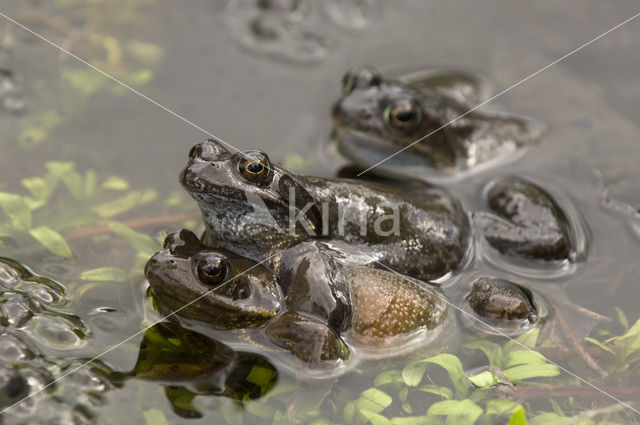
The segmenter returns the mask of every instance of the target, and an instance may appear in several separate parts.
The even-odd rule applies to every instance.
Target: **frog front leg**
[[[288,351],[310,366],[321,367],[336,365],[342,360],[346,360],[349,355],[349,350],[337,333],[319,319],[299,312],[288,311],[269,322],[265,329],[265,334],[271,343]]]

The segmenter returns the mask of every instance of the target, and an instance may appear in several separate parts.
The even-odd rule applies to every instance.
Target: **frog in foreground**
[[[418,187],[399,192],[387,186],[354,180],[325,178],[297,175],[271,162],[265,152],[253,151],[230,153],[219,141],[207,140],[191,148],[188,163],[180,175],[180,181],[189,194],[198,202],[209,237],[204,243],[217,245],[257,261],[268,261],[277,272],[277,253],[301,242],[313,240],[339,240],[358,248],[365,255],[399,273],[422,280],[436,279],[446,275],[460,266],[467,256],[471,242],[469,218],[457,198],[445,190],[423,183]]]
[[[343,96],[334,104],[333,115],[339,152],[363,168],[375,167],[375,172],[389,175],[428,179],[434,177],[460,174],[496,159],[513,156],[523,148],[536,142],[542,137],[543,127],[531,119],[513,114],[481,111],[474,108],[488,99],[487,82],[474,74],[461,71],[434,71],[412,74],[397,80],[384,79],[374,68],[364,66],[347,72],[343,79]]]
[[[278,281],[264,266],[224,250],[205,247],[191,231],[183,230],[167,237],[165,248],[148,261],[145,271],[157,306],[161,312],[175,311],[177,307],[187,306],[176,312],[181,318],[205,323],[219,329],[256,328],[261,331],[254,342],[279,347],[291,353],[311,368],[338,368],[348,357],[353,347],[361,352],[372,352],[389,347],[398,349],[417,339],[433,339],[445,325],[448,309],[442,295],[435,289],[421,282],[390,272],[357,265],[361,259],[352,257],[348,245],[335,246],[322,242],[303,243],[285,251],[280,260]]]

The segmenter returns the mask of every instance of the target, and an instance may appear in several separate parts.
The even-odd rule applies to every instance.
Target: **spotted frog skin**
[[[501,279],[497,279],[481,278],[474,282],[472,290],[468,297],[469,304],[474,311],[480,316],[487,319],[505,319],[509,321],[516,320],[526,320],[531,324],[537,320],[538,314],[533,299],[531,291],[517,284]]]
[[[442,328],[447,316],[447,305],[442,295],[436,289],[416,280],[386,271],[358,265],[362,263],[360,255],[346,244],[331,245],[323,242],[305,242],[286,250],[281,257],[277,278],[255,262],[232,255],[228,252],[203,246],[192,232],[183,230],[167,237],[164,250],[155,255],[147,264],[146,273],[157,305],[175,309],[187,305],[177,315],[227,329],[260,326],[267,341],[271,344],[284,349],[312,368],[329,368],[338,366],[349,357],[350,349],[343,339],[345,335],[353,342],[365,347],[387,346],[410,340],[412,336]],[[214,284],[209,275],[215,272],[209,266],[224,254],[228,270],[224,279],[213,279],[219,282]],[[249,288],[250,296],[233,297],[242,288]],[[280,287],[284,298],[281,302]],[[202,258],[206,259],[202,268]]]
[[[380,263],[400,273],[423,280],[435,279],[455,270],[465,258],[471,242],[469,220],[459,201],[443,189],[424,184],[418,189],[401,193],[383,185],[346,179],[333,179],[298,175],[270,162],[266,154],[260,151],[231,153],[218,141],[208,140],[193,147],[189,156],[189,162],[180,175],[181,184],[198,203],[209,235],[205,243],[215,244],[257,261],[269,260],[273,264],[278,252],[304,241],[317,240],[340,240],[360,249]]]
[[[444,174],[456,174],[497,158],[504,158],[537,141],[543,133],[543,127],[530,119],[511,114],[477,111],[468,112],[488,97],[486,83],[474,74],[461,71],[437,71],[414,74],[399,80],[384,79],[374,68],[364,66],[347,72],[343,79],[343,96],[334,104],[333,113],[339,150],[347,157],[361,167],[376,167],[371,171],[385,174],[426,178]],[[413,143],[429,134],[427,139]],[[460,119],[450,122],[464,114]]]
[[[154,255],[146,264],[145,273],[158,306],[162,311],[171,312],[179,309],[182,317],[209,323],[218,328],[224,329],[259,326],[277,314],[282,305],[282,294],[276,277],[272,271],[261,265],[223,249],[212,249],[205,247],[191,231],[185,230],[167,236],[163,250]]]

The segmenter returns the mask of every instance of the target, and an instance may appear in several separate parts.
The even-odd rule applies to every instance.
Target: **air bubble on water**
[[[0,284],[8,288],[12,288],[19,280],[19,276],[17,272],[13,268],[6,264],[0,263]]]

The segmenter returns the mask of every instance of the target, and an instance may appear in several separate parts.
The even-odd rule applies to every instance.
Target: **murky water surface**
[[[164,232],[199,226],[197,205],[180,188],[177,178],[190,146],[207,136],[188,121],[242,149],[257,148],[267,151],[273,160],[300,172],[331,176],[347,163],[328,148],[331,129],[330,108],[340,93],[340,78],[349,67],[370,63],[390,77],[431,67],[452,67],[472,70],[489,77],[498,93],[640,11],[636,2],[457,0],[445,2],[365,0],[361,1],[135,0],[0,0],[0,11],[125,82],[181,116],[183,120],[109,80],[30,33],[0,17],[0,126],[2,132],[0,258],[0,407],[6,407],[109,349],[104,355],[3,414],[3,423],[74,423],[161,424],[164,416],[169,423],[285,423],[295,415],[303,423],[388,423],[358,412],[370,411],[388,418],[425,415],[430,406],[447,398],[471,402],[439,366],[431,366],[420,384],[407,387],[399,374],[410,361],[447,351],[460,357],[467,372],[486,370],[489,364],[481,351],[461,348],[463,343],[478,339],[478,331],[455,331],[455,337],[414,357],[362,364],[334,381],[297,380],[291,369],[278,367],[278,356],[248,347],[234,351],[212,338],[234,345],[228,336],[201,329],[202,334],[167,324],[140,331],[160,318],[151,305],[143,275],[144,262],[160,246]],[[638,22],[633,21],[501,96],[494,107],[533,117],[548,126],[544,140],[517,160],[448,184],[470,212],[485,209],[482,190],[493,177],[509,173],[527,176],[561,194],[586,222],[587,258],[567,272],[528,273],[526,268],[503,264],[480,247],[475,262],[447,285],[460,285],[451,301],[463,305],[468,283],[485,275],[514,279],[558,305],[566,301],[615,320],[599,324],[591,335],[600,341],[625,332],[625,318],[631,326],[640,316],[637,260],[640,237],[637,111],[640,107]],[[564,390],[554,406],[543,396],[511,389],[530,417],[561,410],[568,416],[597,410],[583,423],[637,423],[640,419],[597,392],[591,392],[564,373],[554,377],[532,379]],[[613,358],[591,344],[588,351],[611,375],[604,379],[573,352],[567,354],[552,341],[567,344],[566,336],[548,341],[545,353],[553,360],[627,401],[639,402],[637,357]],[[564,316],[580,338],[597,323],[591,318],[569,309]],[[485,410],[484,423],[507,423],[510,416],[488,416],[487,398],[476,402]],[[388,385],[373,380],[382,370],[391,370]],[[479,337],[504,347],[505,337]]]

